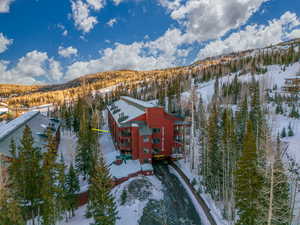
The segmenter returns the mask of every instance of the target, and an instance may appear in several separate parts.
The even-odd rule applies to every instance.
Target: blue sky
[[[252,48],[258,48],[292,38],[300,37],[300,4],[293,0],[162,0],[0,0],[0,83],[18,83],[22,84],[57,83],[73,79],[85,74],[109,70],[126,69],[146,70],[163,68],[181,65],[188,65],[196,60],[211,56]]]

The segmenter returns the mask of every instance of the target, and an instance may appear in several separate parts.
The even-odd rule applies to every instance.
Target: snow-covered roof
[[[108,109],[111,113],[115,121],[120,124],[121,123],[125,123],[135,118],[144,114],[146,112],[134,106],[129,104],[123,100],[119,100],[113,103],[113,105],[109,106],[108,105]],[[123,116],[125,118],[122,122],[118,120]]]
[[[149,108],[157,106],[153,104],[152,103],[136,99],[131,97],[125,96],[121,96],[121,99],[125,101],[139,105],[145,108]]]
[[[29,120],[39,113],[40,112],[35,111],[31,111],[24,114],[14,120],[11,121],[3,126],[0,127],[0,140],[3,139],[12,132],[16,129],[21,126]]]
[[[10,157],[9,146],[12,139],[17,143],[15,144],[20,145],[20,141],[23,135],[23,131],[26,125],[28,125],[32,131],[32,135],[34,139],[34,147],[40,147],[43,151],[47,140],[46,138],[40,135],[40,134],[44,133],[46,129],[45,126],[54,128],[56,132],[59,127],[59,122],[55,122],[49,118],[43,115],[38,111],[31,111],[26,113],[12,121],[0,126],[0,153]]]
[[[148,108],[157,107],[156,105],[148,102],[143,101],[126,96],[121,96],[120,100],[119,100],[108,106],[108,109],[111,113],[115,121],[120,124],[123,124],[131,120],[144,114],[145,114],[145,109]]]

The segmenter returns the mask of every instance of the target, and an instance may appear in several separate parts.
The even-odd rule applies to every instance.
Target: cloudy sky
[[[211,56],[252,48],[262,47],[300,36],[300,5],[299,0],[0,0],[0,83],[36,84],[41,83],[58,83],[71,80],[85,74],[111,70],[125,69],[146,70],[163,68],[181,65],[188,65],[196,60]]]

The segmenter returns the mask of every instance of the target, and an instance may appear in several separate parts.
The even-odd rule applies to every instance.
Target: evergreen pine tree
[[[257,164],[258,158],[257,153],[257,149],[255,139],[253,132],[252,122],[249,120],[247,125],[247,129],[246,134],[244,140],[243,151],[241,157],[238,161],[236,170],[235,175],[236,185],[235,189],[236,203],[237,210],[239,218],[238,217],[237,225],[258,225],[257,216],[259,213],[259,209],[258,207],[259,203],[258,194],[262,187],[262,177],[258,169]]]
[[[57,176],[58,163],[56,161],[57,156],[56,147],[56,142],[55,137],[51,136],[51,131],[52,130],[48,129],[47,134],[48,138],[47,151],[43,155],[42,178],[41,191],[42,205],[41,209],[42,215],[42,225],[55,225],[56,221],[58,220],[60,211],[57,211],[57,191],[58,191],[57,187],[58,183]]]
[[[94,144],[92,139],[94,135],[93,136],[89,122],[89,114],[88,109],[86,104],[82,101],[82,110],[81,108],[82,113],[80,116],[80,127],[78,135],[78,141],[76,157],[75,159],[76,163],[76,168],[86,179],[90,175],[93,165],[92,165],[94,153],[93,152],[93,144]]]
[[[208,166],[207,164],[208,169],[206,181],[205,181],[207,185],[209,193],[211,194],[213,199],[216,200],[220,200],[220,195],[221,193],[217,191],[220,186],[221,188],[222,184],[221,183],[223,179],[222,180],[223,175],[222,158],[222,153],[220,147],[220,136],[219,121],[218,110],[216,105],[214,105],[208,121],[208,128],[207,126],[208,132]]]
[[[18,148],[18,154],[16,154],[16,149],[11,149],[12,155],[12,159],[8,168],[11,185],[15,192],[15,197],[21,206],[27,206],[22,208],[24,218],[34,218],[39,215],[41,203],[41,190],[42,174],[41,170],[42,160],[41,149],[34,147],[34,142],[30,128],[26,125],[24,129],[22,138],[21,139],[21,144]],[[33,225],[35,225],[35,221],[32,220]]]
[[[294,136],[294,133],[291,127],[291,125],[289,122],[288,131],[288,135],[289,137]]]
[[[281,134],[281,138],[285,138],[286,136],[286,131],[285,126],[282,130]]]
[[[111,178],[109,174],[108,169],[101,156],[101,158],[95,163],[95,167],[91,177],[90,178],[89,200],[87,216],[94,218],[94,223],[91,225],[113,225],[116,223],[117,215],[116,205],[114,199],[114,198],[110,192],[112,188],[112,183]]]
[[[243,101],[241,101],[241,104],[240,109],[237,113],[236,119],[237,121],[237,129],[236,134],[237,132],[237,137],[239,145],[239,150],[241,150],[243,146],[243,141],[246,129],[246,125],[248,118],[248,103],[247,96],[245,96]]]
[[[74,169],[73,165],[71,164],[69,168],[69,170],[68,174],[66,178],[66,188],[68,204],[68,209],[71,216],[72,216],[76,215],[74,214],[77,204],[77,198],[76,194],[80,189],[79,180],[75,170]]]
[[[263,138],[262,134],[263,122],[263,118],[261,106],[260,102],[260,98],[259,83],[254,80],[253,82],[252,80],[253,92],[253,93],[251,101],[251,108],[249,116],[253,124],[253,128],[254,134],[256,141],[257,147],[260,148],[261,139]]]
[[[295,104],[293,104],[292,109],[289,116],[292,118],[300,118],[300,115],[298,111],[295,106]]]
[[[12,192],[8,186],[7,188],[7,183],[2,180],[2,182],[0,179],[0,224],[7,225],[26,225],[25,221],[22,216],[21,210],[18,203],[14,197],[13,193]],[[0,178],[1,180],[1,176],[0,174]]]
[[[121,197],[121,205],[124,205],[126,203],[127,197],[127,191],[125,188],[122,192]]]
[[[63,155],[61,155],[60,162],[58,163],[57,172],[57,179],[58,183],[57,186],[57,210],[59,215],[63,215],[68,209],[67,188],[66,180],[67,178],[65,173],[66,167],[64,160]]]

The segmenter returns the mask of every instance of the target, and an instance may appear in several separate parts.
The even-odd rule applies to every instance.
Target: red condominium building
[[[172,115],[164,111],[164,108],[151,103],[125,96],[123,96],[118,100],[107,107],[108,111],[108,122],[114,142],[121,155],[134,160],[139,159],[141,163],[151,163],[153,158],[159,158],[170,157],[175,154],[178,155],[183,153],[184,139],[184,129],[188,124],[181,118]]]

